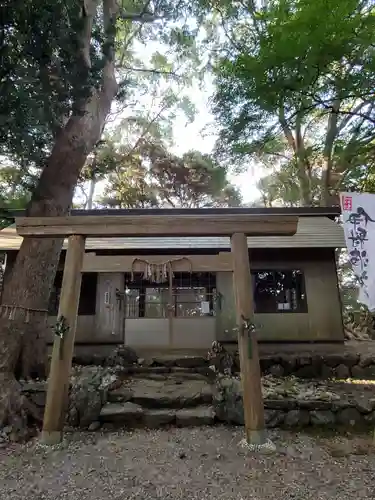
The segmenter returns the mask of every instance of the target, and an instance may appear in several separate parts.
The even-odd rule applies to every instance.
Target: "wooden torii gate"
[[[243,391],[244,415],[246,439],[249,444],[261,445],[266,442],[265,427],[258,348],[255,329],[253,323],[253,296],[247,240],[247,236],[290,236],[296,233],[298,221],[297,216],[277,216],[245,214],[201,214],[194,215],[190,214],[136,215],[121,215],[49,217],[38,218],[32,217],[16,218],[16,226],[18,234],[23,237],[68,237],[68,242],[58,314],[57,333],[54,340],[41,440],[46,444],[61,443],[66,412],[80,293],[82,267],[85,250],[85,238],[90,237],[141,237],[230,236],[233,267],[234,288],[238,329],[238,343]]]

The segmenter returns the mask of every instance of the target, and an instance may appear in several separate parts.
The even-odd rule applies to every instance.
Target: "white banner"
[[[340,198],[345,239],[351,265],[359,287],[359,292],[358,301],[366,305],[370,311],[375,311],[375,194],[344,193],[340,193]]]

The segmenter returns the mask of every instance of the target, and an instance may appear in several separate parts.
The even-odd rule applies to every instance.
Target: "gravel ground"
[[[244,434],[241,428],[212,427],[189,429],[190,428],[152,431],[142,430],[104,434],[77,434],[69,436],[61,446],[47,449],[35,443],[24,445],[13,445],[0,450],[0,499],[18,500],[67,499],[71,500],[170,499],[220,500],[273,499],[315,500],[324,499],[375,499],[375,455],[362,447],[362,454],[348,454],[347,450],[354,451],[353,442],[341,438],[323,437],[277,431],[270,432],[270,436],[278,447],[278,451],[270,456],[250,454],[238,445]]]

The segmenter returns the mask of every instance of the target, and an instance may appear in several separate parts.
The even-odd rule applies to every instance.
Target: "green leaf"
[[[197,112],[196,107],[189,97],[185,96],[183,96],[178,105],[179,108],[183,111],[186,116],[188,120],[188,123],[192,123],[195,119],[196,113]]]
[[[375,27],[374,9],[371,1],[344,0],[333,3],[328,10],[326,0],[273,0],[257,13],[251,4],[242,4],[235,9],[224,9],[225,38],[214,68],[216,90],[213,100],[213,109],[219,128],[219,138],[216,149],[217,157],[236,166],[246,165],[250,161],[269,167],[280,169],[294,165],[298,172],[292,194],[284,192],[286,204],[299,192],[296,203],[315,204],[319,198],[326,203],[337,203],[337,191],[345,185],[356,168],[373,163],[375,132],[375,97],[373,90],[375,83],[375,53],[373,49],[373,34]],[[314,192],[318,181],[318,193]],[[329,175],[323,175],[325,168]]]

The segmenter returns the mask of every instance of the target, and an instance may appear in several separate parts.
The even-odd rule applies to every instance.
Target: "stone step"
[[[108,423],[120,423],[126,425],[131,425],[129,424],[137,425],[142,420],[144,413],[144,409],[139,405],[129,402],[125,403],[107,403],[102,407],[99,418],[101,422]]]
[[[107,401],[111,403],[125,403],[131,400],[133,396],[133,392],[127,387],[126,386],[122,386],[114,390],[108,392],[107,397]]]
[[[210,404],[212,401],[212,393],[208,391],[206,392],[201,392],[194,395],[182,395],[178,396],[165,394],[166,395],[160,394],[156,395],[150,394],[134,394],[131,401],[146,408],[152,409],[165,408],[176,409],[193,408],[201,405]]]
[[[214,377],[210,378],[206,376],[199,373],[192,373],[187,372],[183,373],[172,374],[174,376],[175,380],[181,383],[192,380],[200,380],[210,382],[210,380],[214,380]],[[148,373],[147,378],[151,380],[168,380],[171,374]],[[145,378],[145,374],[138,374],[133,376],[133,378]]]
[[[193,369],[191,368],[200,368],[208,366],[208,361],[205,357],[201,356],[187,356],[166,355],[162,356],[153,358],[153,365],[159,366],[180,367]]]
[[[214,424],[215,416],[212,406],[202,405],[195,408],[185,408],[180,410],[176,412],[176,424],[178,427],[201,426]]]
[[[108,400],[111,402],[117,402],[124,403],[129,401],[147,408],[154,409],[166,408],[173,409],[178,409],[189,408],[212,403],[212,388],[206,379],[200,379],[182,380],[177,376],[171,376],[166,378],[154,380],[149,378],[133,378],[125,381],[122,386],[108,393]]]
[[[117,370],[117,373],[124,375],[141,376],[171,374],[186,374],[186,376],[189,374],[193,376],[198,375],[209,377],[214,376],[214,372],[210,369],[208,365],[204,366],[199,366],[191,368],[187,367],[173,366],[162,366],[134,365],[130,365],[132,366],[122,367]]]
[[[117,426],[137,427],[142,426],[150,428],[155,428],[168,425],[174,425],[182,427],[210,425],[214,424],[215,417],[212,407],[207,405],[203,405],[192,408],[176,409],[165,408],[161,409],[145,409],[140,405],[130,402],[124,403],[108,403],[101,409],[100,420],[102,424],[111,424]]]

